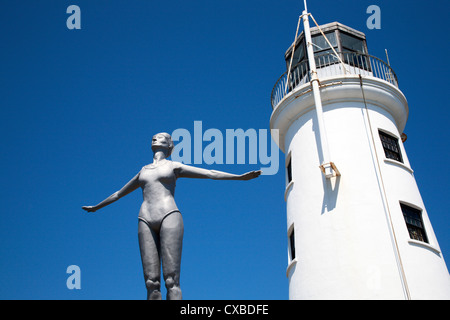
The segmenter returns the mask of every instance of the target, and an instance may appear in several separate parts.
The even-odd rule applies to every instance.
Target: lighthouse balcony
[[[396,74],[388,64],[381,60],[368,54],[349,51],[335,52],[331,51],[315,55],[316,70],[319,80],[327,78],[352,76],[373,77],[383,80],[398,88],[398,83]],[[311,74],[309,68],[309,62],[305,59],[300,62],[291,68],[291,72],[286,71],[277,81],[273,88],[271,95],[271,100],[272,108],[275,108],[286,96],[291,94],[297,89],[310,82],[311,78]]]

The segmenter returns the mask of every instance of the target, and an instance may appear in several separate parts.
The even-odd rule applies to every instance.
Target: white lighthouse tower
[[[286,186],[288,257],[289,299],[450,299],[450,276],[415,180],[413,168],[408,160],[403,143],[406,137],[403,133],[408,115],[407,99],[399,89],[396,75],[389,65],[368,53],[365,34],[336,22],[310,28],[309,21],[315,18],[305,10],[299,20],[305,28],[285,54],[287,71],[277,82],[272,93],[273,111],[269,126],[278,133],[279,146],[286,156]]]

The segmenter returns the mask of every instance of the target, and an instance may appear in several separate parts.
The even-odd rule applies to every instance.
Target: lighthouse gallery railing
[[[342,64],[333,52],[328,53],[320,54],[315,56],[317,71],[319,78],[341,75],[353,75],[372,76],[386,81],[398,87],[397,76],[390,66],[383,61],[370,55],[354,52],[339,52]],[[288,72],[285,72],[277,81],[273,88],[271,95],[271,103],[273,108],[288,94],[297,87],[310,81],[310,76],[308,60],[303,60],[293,67],[288,79]]]

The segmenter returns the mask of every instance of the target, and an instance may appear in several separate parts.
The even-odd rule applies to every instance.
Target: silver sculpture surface
[[[162,300],[160,289],[160,271],[162,263],[163,276],[167,290],[167,300],[182,300],[182,293],[180,287],[180,273],[182,246],[184,228],[182,216],[175,202],[174,195],[177,178],[197,178],[221,180],[250,180],[259,176],[261,171],[252,171],[239,175],[213,170],[199,168],[168,160],[174,146],[171,136],[167,133],[158,133],[152,137],[153,163],[147,165],[121,189],[110,196],[95,206],[85,206],[81,207],[88,212],[94,212],[116,201],[140,187],[143,192],[143,199],[138,218],[138,235],[140,251],[148,300]]]

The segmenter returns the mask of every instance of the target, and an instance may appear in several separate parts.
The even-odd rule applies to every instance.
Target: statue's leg
[[[158,235],[143,221],[139,219],[138,226],[138,237],[145,282],[147,290],[147,300],[162,300],[160,289],[160,268],[159,245]]]
[[[160,232],[161,250],[161,254],[163,274],[167,291],[167,300],[182,300],[182,295],[180,287],[180,274],[181,258],[184,227],[183,220],[180,212],[176,211],[166,216],[162,222]]]

